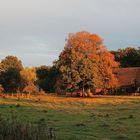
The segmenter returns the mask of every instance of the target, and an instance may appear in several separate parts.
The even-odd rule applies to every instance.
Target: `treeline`
[[[0,67],[0,92],[15,93],[20,92],[32,94],[32,93],[36,94],[39,92],[44,92],[42,91],[49,92],[54,92],[55,90],[55,86],[56,78],[58,74],[58,70],[53,65],[52,67],[46,66],[35,67],[29,68],[23,67],[21,60],[20,60],[15,56],[8,56],[1,60]]]
[[[73,91],[78,90],[82,91],[80,96],[92,96],[91,91],[97,89],[103,89],[104,93],[109,89],[113,89],[117,88],[118,84],[117,79],[113,73],[113,69],[117,67],[140,67],[140,49],[132,48],[120,49],[117,51],[108,51],[104,44],[102,39],[98,35],[87,32],[77,32],[79,33],[69,34],[68,38],[65,43],[64,49],[59,56],[59,59],[53,63],[53,66],[42,66],[38,67],[28,68],[23,67],[22,62],[15,56],[8,56],[1,60],[0,67],[0,91],[3,92],[12,93],[23,92],[21,93],[35,94],[47,92],[48,93],[53,92],[62,93],[68,91]]]
[[[37,94],[39,92],[43,91],[48,92],[52,92],[54,91],[53,82],[54,81],[53,79],[55,76],[56,70],[52,67],[44,66],[28,68],[24,68],[21,61],[15,56],[8,56],[1,60],[0,67],[0,90],[1,92],[14,93],[20,92],[32,94],[31,93]]]
[[[120,67],[125,67],[123,68],[130,67],[140,67],[140,47],[136,48],[130,47],[128,47],[124,49],[119,49],[116,51],[111,51],[111,53],[115,56],[115,60],[119,62],[120,63]]]

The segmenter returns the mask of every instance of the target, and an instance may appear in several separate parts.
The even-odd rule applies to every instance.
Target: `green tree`
[[[9,68],[9,69],[1,73],[0,78],[0,82],[3,87],[4,88],[6,92],[11,92],[15,93],[20,86],[21,78],[20,79],[20,74],[18,70],[13,68]]]
[[[18,88],[19,88],[21,83],[20,72],[23,68],[22,63],[17,57],[13,56],[8,56],[3,59],[2,60],[0,64],[0,84],[2,85],[6,92],[16,92]]]
[[[128,48],[123,49],[119,49],[116,51],[111,51],[111,53],[115,55],[115,60],[119,62],[121,67],[140,67],[140,48],[126,47]]]
[[[46,66],[39,66],[41,67],[37,67],[36,70],[37,79],[37,83],[40,89],[44,90],[46,92],[54,92],[55,90],[55,84],[58,73],[58,71],[55,66],[50,67]]]

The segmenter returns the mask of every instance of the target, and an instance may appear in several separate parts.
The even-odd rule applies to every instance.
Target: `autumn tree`
[[[6,92],[16,92],[17,90],[20,86],[21,79],[20,76],[20,72],[23,68],[22,63],[17,57],[13,56],[6,56],[8,57],[4,57],[6,58],[2,60],[0,64],[0,84],[2,85]]]
[[[22,83],[21,87],[23,90],[23,92],[28,92],[30,94],[34,92],[37,92],[38,91],[36,85],[35,86],[36,78],[36,73],[35,68],[25,68],[21,71],[20,72]]]
[[[20,60],[15,56],[6,56],[5,58],[1,60],[0,66],[0,70],[2,71],[6,71],[6,70],[14,68],[12,69],[18,69],[16,70],[20,71],[24,68],[23,67],[21,60]]]
[[[118,86],[118,81],[116,77],[113,72],[113,68],[115,68],[119,66],[119,63],[115,61],[113,60],[115,60],[114,55],[110,53],[107,49],[104,49],[104,51],[99,53],[99,74],[101,78],[101,82],[102,80],[101,85],[102,89],[106,90],[107,89],[117,88]]]
[[[34,85],[36,84],[31,83],[27,85],[26,85],[23,90],[23,92],[29,94],[29,98],[31,94],[37,94],[38,92],[38,88]]]
[[[115,77],[112,73],[112,68],[118,66],[113,57],[107,50],[103,43],[102,39],[97,35],[86,32],[79,32],[74,34],[69,34],[68,38],[65,45],[64,49],[61,54],[60,53],[59,59],[57,62],[57,66],[60,72],[60,80],[59,84],[63,85],[64,88],[76,88],[78,85],[79,89],[81,86],[83,90],[83,94],[85,94],[85,90],[86,88],[89,95],[91,87],[98,88],[103,88],[103,80],[104,78],[104,82],[107,77],[110,85],[115,78]],[[110,86],[111,87],[109,84],[106,88]]]
[[[22,83],[25,85],[29,85],[31,83],[35,83],[36,79],[36,75],[35,68],[24,68],[21,72],[20,70],[21,80],[22,78]]]

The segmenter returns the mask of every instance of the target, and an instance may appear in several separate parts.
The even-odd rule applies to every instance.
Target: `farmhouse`
[[[140,67],[134,67],[132,68],[118,68],[114,70],[114,75],[115,73],[118,79],[119,85],[121,91],[126,93],[139,92],[140,92]]]
[[[107,92],[114,93],[121,93],[125,94],[132,93],[136,93],[133,95],[139,95],[140,91],[140,67],[132,67],[130,68],[117,68],[113,70],[113,72],[116,76],[118,80],[118,88],[115,90],[110,90]],[[74,92],[66,92],[65,94],[68,96],[82,96],[79,94],[83,91],[82,90],[78,90]],[[94,90],[94,94],[101,94],[103,92],[101,88],[98,88]]]

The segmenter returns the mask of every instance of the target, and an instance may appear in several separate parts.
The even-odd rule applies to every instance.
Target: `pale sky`
[[[140,44],[140,0],[0,0],[0,59],[1,59],[8,55],[15,55],[20,58],[25,66],[51,65],[54,60],[58,58],[59,53],[63,50],[64,44],[67,37],[68,33],[82,31],[88,31],[100,35],[103,40],[105,45],[111,50],[115,50],[119,48],[124,48],[130,46],[138,47]]]

